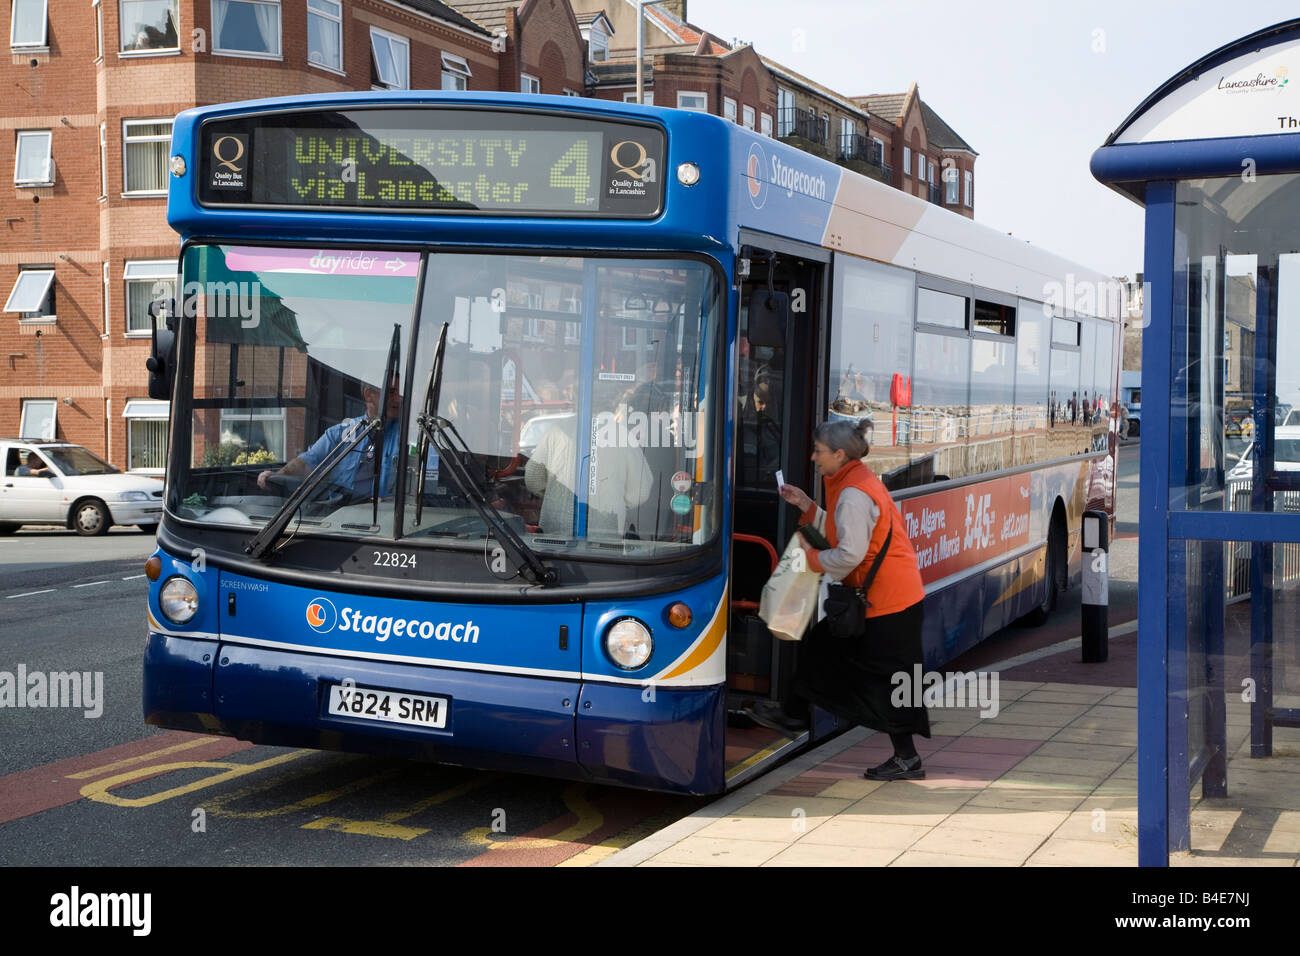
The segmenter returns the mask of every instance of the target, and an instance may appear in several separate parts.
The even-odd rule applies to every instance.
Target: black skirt
[[[866,619],[866,635],[860,638],[844,640],[832,636],[825,618],[815,625],[801,643],[794,689],[797,694],[846,720],[885,733],[911,733],[930,738],[929,720],[925,707],[897,706],[891,701],[896,686],[894,675],[904,673],[911,682],[914,666],[923,663],[921,639],[923,604],[919,602],[900,612]]]

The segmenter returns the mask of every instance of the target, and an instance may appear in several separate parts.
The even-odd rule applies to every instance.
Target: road
[[[578,865],[593,863],[709,802],[549,779],[346,754],[256,746],[231,739],[157,730],[142,723],[140,712],[145,580],[142,565],[153,549],[153,537],[124,529],[93,540],[52,529],[26,530],[0,541],[0,672],[82,672],[93,697],[78,708],[3,708],[0,718],[0,863],[14,865]],[[1111,625],[1136,616],[1138,445],[1123,445],[1119,458],[1119,504],[1111,564]],[[1008,628],[952,665],[967,670],[1078,634],[1079,589],[1074,587],[1041,629]],[[103,693],[92,691],[100,674]]]

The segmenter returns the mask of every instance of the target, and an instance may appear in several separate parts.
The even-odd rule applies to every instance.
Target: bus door
[[[734,786],[783,749],[800,744],[806,737],[793,738],[753,724],[744,714],[744,706],[756,700],[783,700],[791,691],[798,643],[775,639],[756,614],[762,588],[798,524],[798,515],[778,495],[777,472],[788,482],[813,493],[815,487],[809,453],[817,409],[825,406],[822,366],[825,353],[828,267],[821,249],[809,249],[806,255],[782,242],[780,250],[751,245],[742,247],[742,259],[749,259],[748,274],[739,284],[739,348],[735,410],[735,473],[731,583],[732,609],[728,641],[728,786]],[[789,306],[782,322],[749,311],[753,293],[768,290],[787,295]]]

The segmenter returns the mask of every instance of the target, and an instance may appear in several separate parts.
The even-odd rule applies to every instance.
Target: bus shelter
[[[1227,860],[1245,842],[1267,858],[1271,839],[1300,814],[1300,592],[1300,18],[1259,31],[1212,52],[1172,77],[1136,108],[1091,158],[1094,177],[1146,207],[1139,552],[1138,760],[1139,864],[1166,865],[1183,850]]]

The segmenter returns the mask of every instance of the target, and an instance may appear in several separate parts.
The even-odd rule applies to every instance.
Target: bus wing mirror
[[[786,339],[786,329],[789,312],[789,296],[785,293],[772,291],[765,289],[756,289],[750,296],[748,308],[748,339],[751,346],[784,348]]]
[[[159,299],[149,305],[151,320],[151,355],[146,361],[146,367],[149,372],[148,393],[151,399],[170,400],[175,376],[175,323],[173,317],[173,304],[171,300]],[[159,329],[159,311],[166,315],[166,328]]]

